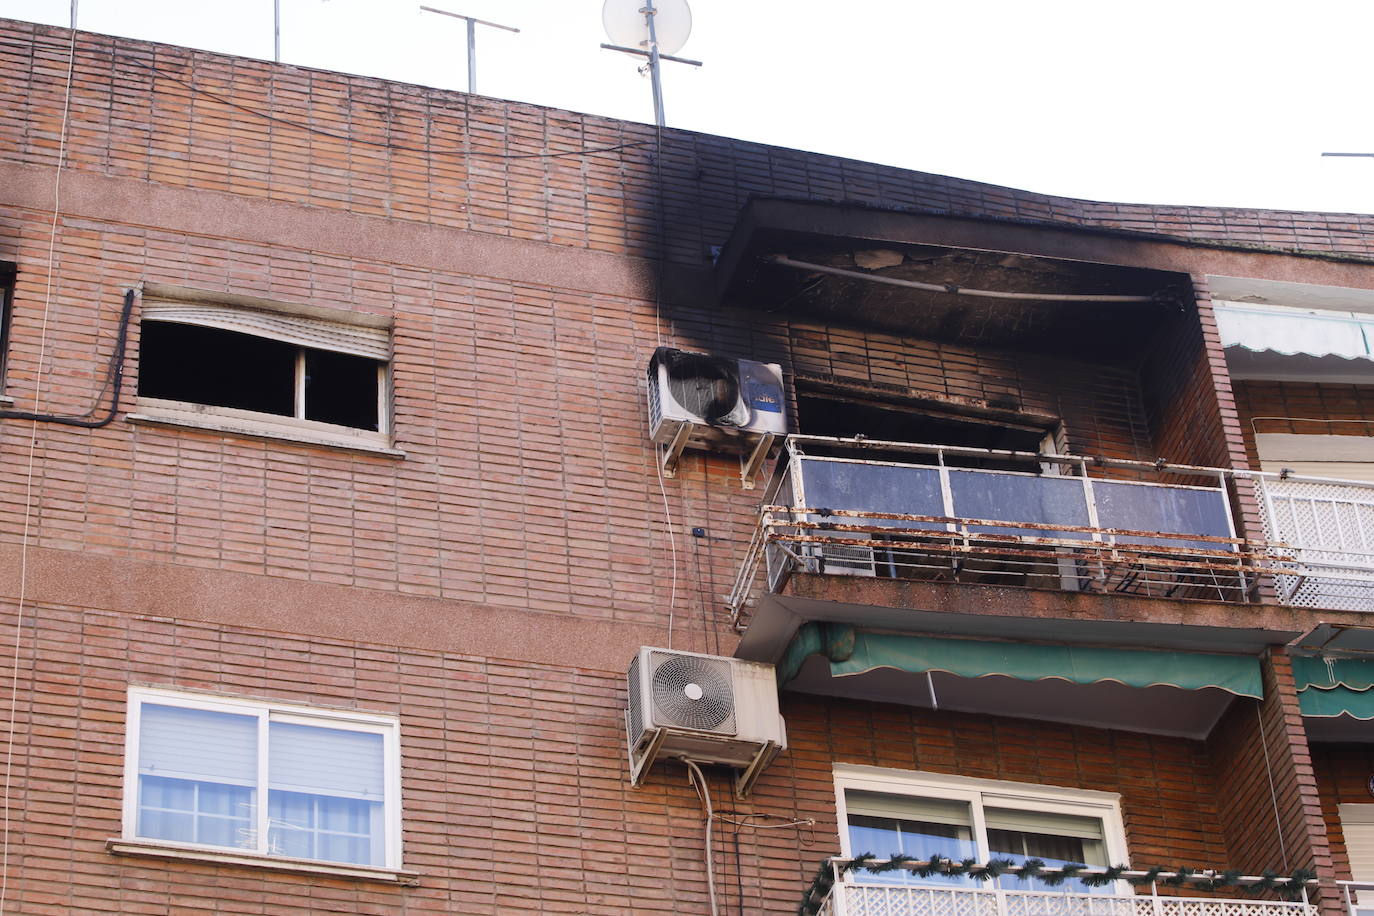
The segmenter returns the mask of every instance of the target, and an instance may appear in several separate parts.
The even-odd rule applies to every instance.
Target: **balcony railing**
[[[1266,540],[1286,545],[1284,571],[1275,577],[1280,602],[1305,607],[1374,611],[1374,484],[1351,481],[1302,478],[1284,474],[1254,474]]]
[[[1338,881],[1345,905],[1349,916],[1374,916],[1374,882]]]
[[[820,916],[993,916],[1316,916],[1316,906],[1301,902],[1207,897],[1096,894],[1060,891],[1022,891],[991,888],[964,888],[836,882],[817,911]]]
[[[820,916],[1316,916],[1318,908],[1307,900],[1306,885],[1293,891],[1303,899],[1292,901],[1216,896],[1205,897],[1160,895],[1156,885],[1150,885],[1150,894],[1114,893],[1110,887],[1092,893],[1069,890],[1015,890],[989,885],[967,886],[942,886],[938,884],[884,883],[855,878],[853,873],[846,874],[847,859],[830,860],[835,881],[814,886],[798,913]],[[1257,884],[1261,878],[1240,878],[1237,884]],[[1370,916],[1353,910],[1350,916]]]
[[[762,509],[759,524],[730,600],[737,618],[762,568],[769,591],[780,591],[793,572],[1006,584],[1080,591],[1113,591],[1151,596],[1246,601],[1261,574],[1280,572],[1271,547],[1237,538],[1230,511],[1229,470],[946,447],[791,436]],[[812,445],[911,453],[912,462],[806,454]],[[1184,484],[1089,476],[1107,464],[1135,474],[1170,475]],[[953,464],[1017,459],[1040,471],[1009,471]]]

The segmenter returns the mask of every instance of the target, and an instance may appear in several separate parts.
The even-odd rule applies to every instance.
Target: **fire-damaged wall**
[[[705,912],[701,812],[680,768],[656,770],[643,790],[626,785],[623,668],[642,644],[730,655],[739,639],[722,607],[756,523],[760,493],[741,490],[735,457],[688,455],[675,479],[660,481],[648,437],[643,370],[655,345],[671,345],[783,363],[788,377],[951,407],[1062,419],[1064,444],[1079,454],[1220,464],[1236,460],[1239,436],[1209,315],[1183,308],[1134,347],[1050,351],[713,305],[711,247],[725,243],[751,196],[800,197],[922,212],[942,231],[963,217],[964,244],[1191,274],[1270,261],[1202,240],[1374,252],[1374,236],[1319,217],[1107,205],[1065,200],[718,138],[652,128],[528,105],[98,36],[78,36],[60,214],[52,214],[68,32],[3,21],[0,43],[0,260],[18,268],[5,396],[15,408],[78,415],[104,400],[125,290],[160,284],[388,318],[395,449],[336,449],[134,420],[141,339],[136,311],[117,421],[100,430],[0,419],[0,467],[26,472],[0,474],[0,606],[21,653],[13,766],[22,815],[12,820],[13,901],[24,913],[246,911],[267,892],[280,912]],[[711,777],[725,810],[817,821],[813,830],[728,828],[715,852],[723,902],[748,912],[789,913],[820,860],[838,850],[832,767],[837,761],[1121,792],[1132,859],[1151,865],[1282,867],[1260,833],[1262,809],[1240,812],[1226,794],[1257,785],[1254,732],[1240,703],[1211,744],[1071,726],[787,696],[791,745],[745,804],[728,803],[723,773]],[[119,860],[104,845],[120,829],[126,689],[147,684],[400,716],[407,864],[422,875],[417,889],[265,873],[226,865]],[[1252,609],[1176,601],[1176,625],[1249,628]],[[1287,709],[1264,707],[1271,758],[1295,755]],[[1346,268],[1330,260],[1281,255],[1284,276],[1320,280]],[[1091,618],[1117,597],[1075,592],[1075,617]],[[1009,617],[1018,599],[978,591]]]

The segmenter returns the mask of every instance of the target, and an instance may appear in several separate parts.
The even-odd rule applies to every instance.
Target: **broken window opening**
[[[798,390],[796,395],[799,430],[802,434],[846,438],[859,436],[873,440],[1039,453],[1055,449],[1058,425],[1020,424],[958,412],[956,408],[944,411],[925,405],[907,404],[820,391]],[[946,462],[960,466],[996,470],[1059,473],[1057,466],[1043,465],[1029,460],[995,456],[950,455]],[[933,454],[864,448],[863,458],[912,464],[938,464],[938,457]],[[833,452],[809,443],[806,450],[819,454]]]
[[[10,344],[11,313],[12,313],[17,270],[13,263],[0,262],[0,395],[3,395]]]
[[[364,357],[318,349],[230,330],[164,321],[144,321],[141,329],[139,396],[297,418],[361,430],[382,431],[381,395],[384,389],[385,362]]]

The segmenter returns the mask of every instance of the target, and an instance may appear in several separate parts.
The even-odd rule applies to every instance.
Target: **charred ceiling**
[[[755,226],[731,239],[731,258],[722,260],[719,280],[723,304],[833,324],[876,328],[915,337],[1073,355],[1081,359],[1127,359],[1153,337],[1157,328],[1192,303],[1188,278],[1177,273],[984,249],[921,244],[872,237],[847,237],[786,228]],[[1073,296],[1106,297],[1113,301],[1064,301]]]

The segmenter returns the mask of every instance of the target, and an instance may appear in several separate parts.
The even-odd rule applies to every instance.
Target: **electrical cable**
[[[662,137],[664,128],[656,123],[653,155],[655,172],[655,236],[657,248],[655,266],[654,297],[656,346],[663,346],[662,322],[662,292],[666,254],[666,229],[663,218]],[[652,444],[653,454],[670,550],[670,594],[668,612],[667,648],[672,649],[679,570],[679,563],[676,533],[666,486],[660,445]]]
[[[709,794],[709,788],[700,767],[692,761],[683,757],[683,763],[687,766],[689,773],[689,781],[697,791],[705,811],[705,859],[711,916],[719,916],[716,894],[712,840],[712,828],[715,818]]]
[[[24,508],[20,545],[19,583],[11,666],[8,718],[4,772],[3,825],[0,829],[0,916],[4,914],[8,896],[9,858],[13,811],[17,808],[12,798],[20,656],[27,602],[29,544],[33,525],[33,504],[36,450],[39,426],[36,422],[31,425],[27,453]],[[56,259],[56,243],[60,218],[62,169],[66,152],[74,76],[77,31],[72,29],[68,49],[68,63],[57,158],[53,182],[53,212],[50,228],[47,271],[35,380],[35,405],[42,407],[43,359],[47,344]]]
[[[105,379],[93,405],[84,414],[76,416],[65,416],[36,412],[0,409],[0,419],[13,419],[52,423],[87,429],[97,429],[109,425],[117,417],[124,383],[124,365],[127,348],[128,333],[136,294],[133,288],[125,291],[119,325],[116,346],[107,366]],[[105,395],[113,388],[108,409],[103,417],[92,419]]]
[[[1275,820],[1276,834],[1284,869],[1289,869],[1289,863],[1283,831],[1283,825],[1279,807],[1265,730],[1262,702],[1257,701],[1255,706],[1261,741],[1261,747],[1265,764]]]
[[[212,91],[197,86],[153,64],[147,63],[133,56],[111,49],[113,57],[142,68],[183,87],[189,92],[211,99],[221,104],[269,122],[283,125],[308,133],[342,141],[400,152],[408,152],[428,156],[442,155],[463,158],[484,158],[502,160],[541,159],[562,158],[621,151],[648,145],[648,141],[635,141],[603,147],[588,147],[558,152],[520,153],[502,153],[491,151],[468,150],[464,151],[414,147],[329,131],[276,115],[242,104]],[[29,43],[4,41],[0,44],[18,46],[41,43],[36,39]]]

